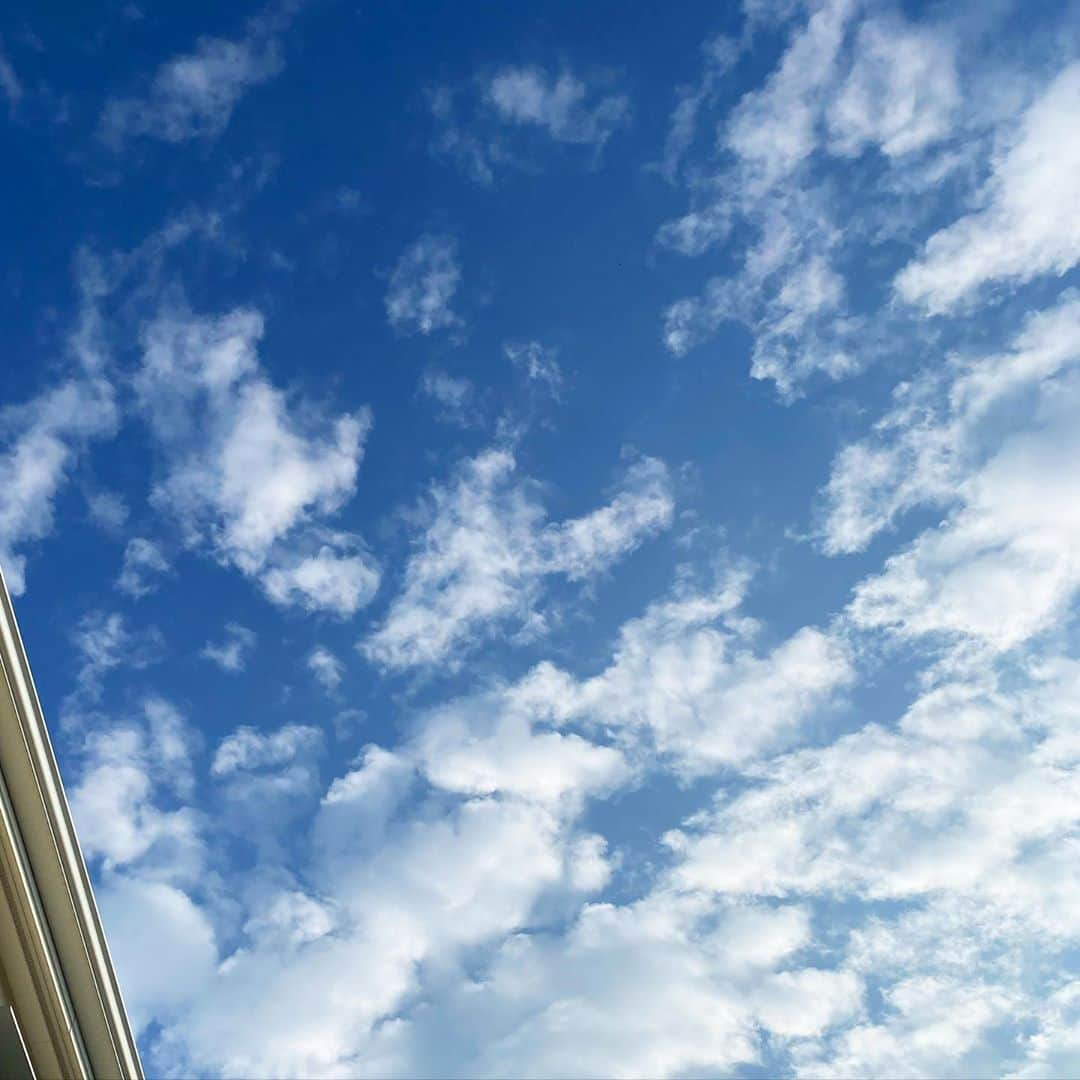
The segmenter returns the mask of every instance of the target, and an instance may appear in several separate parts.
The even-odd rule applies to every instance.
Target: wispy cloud
[[[479,425],[480,417],[476,389],[470,381],[463,377],[452,376],[448,372],[436,369],[427,369],[420,378],[420,390],[428,397],[437,404],[439,418],[445,422],[465,428]]]
[[[471,179],[485,186],[492,185],[498,172],[506,168],[535,168],[538,155],[521,136],[531,131],[556,144],[589,148],[595,161],[613,135],[630,124],[630,99],[622,92],[609,93],[606,81],[588,81],[565,69],[556,74],[537,66],[505,66],[476,79],[471,87],[441,87],[430,94],[430,107],[438,130],[431,147],[436,155],[454,160]]]
[[[144,137],[177,143],[193,139],[211,139],[220,136],[227,127],[237,104],[249,90],[279,74],[284,65],[279,37],[291,18],[291,6],[277,5],[250,19],[246,33],[239,38],[201,37],[192,51],[175,57],[160,66],[143,91],[133,96],[110,98],[100,116],[99,131],[102,140],[118,148],[127,138]]]
[[[307,666],[312,675],[327,692],[332,692],[339,687],[343,677],[344,665],[329,649],[321,645],[314,648],[307,657]]]
[[[462,325],[462,320],[450,307],[462,279],[456,239],[445,235],[424,234],[401,255],[391,275],[385,299],[387,316],[392,326],[406,332],[418,332],[424,335]]]
[[[526,482],[515,478],[516,462],[509,449],[494,448],[462,463],[450,484],[433,486],[424,509],[428,521],[405,568],[404,584],[382,623],[361,645],[368,658],[389,668],[457,661],[457,652],[507,622],[525,634],[541,632],[545,620],[536,606],[543,578],[554,574],[578,581],[600,572],[671,522],[673,503],[667,471],[661,461],[645,458],[630,466],[612,502],[584,516],[558,523],[547,522],[545,512]]]
[[[536,341],[515,343],[505,343],[504,353],[514,366],[523,373],[530,382],[540,387],[557,400],[560,398],[563,384],[563,375],[557,359],[557,352]]]
[[[152,579],[156,576],[169,572],[171,565],[158,546],[147,538],[137,537],[130,540],[125,549],[121,571],[116,584],[119,589],[136,598],[147,595],[156,589],[157,583]]]
[[[935,184],[934,168],[947,171],[945,143],[971,118],[962,113],[964,79],[957,68],[956,30],[946,24],[916,23],[872,8],[866,11],[846,0],[830,0],[811,11],[805,23],[795,23],[783,59],[761,87],[744,94],[723,121],[715,162],[695,160],[684,176],[691,198],[690,212],[660,228],[660,245],[694,258],[735,237],[736,273],[712,277],[699,295],[676,301],[664,313],[663,340],[679,356],[709,340],[726,321],[747,324],[754,336],[750,375],[773,381],[785,401],[800,396],[811,377],[846,378],[888,347],[882,312],[869,321],[859,310],[843,271],[851,244],[866,238],[867,224],[836,219],[837,190],[851,185],[856,200],[856,178],[890,188]],[[717,62],[708,56],[700,89],[679,104],[669,138],[679,147],[689,146],[696,128],[716,108]],[[906,232],[914,223],[897,216],[874,224],[878,236]],[[848,162],[842,175],[817,166],[830,158]]]
[[[225,638],[218,643],[208,642],[200,652],[201,657],[218,665],[222,670],[232,673],[238,673],[245,669],[248,657],[254,649],[257,641],[257,636],[254,631],[235,622],[231,622],[225,625]]]
[[[0,90],[7,100],[9,111],[14,112],[22,100],[24,92],[22,84],[13,65],[3,49],[2,39],[0,42]]]

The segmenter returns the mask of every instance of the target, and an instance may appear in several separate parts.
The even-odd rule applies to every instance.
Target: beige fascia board
[[[139,1080],[143,1074],[57,766],[8,593],[0,571],[0,869],[3,875],[3,916],[0,920],[0,962],[38,1076]]]

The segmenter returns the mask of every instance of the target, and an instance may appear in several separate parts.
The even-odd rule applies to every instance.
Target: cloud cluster
[[[1017,287],[1042,275],[1065,273],[1080,255],[1071,208],[1076,199],[1067,130],[1080,84],[1075,64],[1059,70],[1035,90],[1025,111],[1004,95],[995,95],[996,113],[984,104],[996,75],[960,48],[960,23],[913,21],[873,5],[835,0],[812,8],[806,21],[795,23],[782,60],[761,88],[745,94],[723,120],[720,152],[709,172],[686,172],[692,209],[660,229],[659,243],[687,256],[701,256],[724,241],[738,264],[737,273],[710,278],[699,295],[677,300],[664,312],[663,339],[678,356],[708,340],[728,321],[744,322],[754,335],[751,375],[773,381],[784,399],[796,397],[815,373],[838,379],[860,371],[872,358],[894,351],[903,334],[886,326],[920,313],[941,314],[969,300],[983,284]],[[846,268],[890,238],[909,244],[921,232],[925,239],[914,258],[894,262],[896,296],[914,310],[889,310],[851,287]],[[712,101],[717,65],[708,61],[693,111],[675,114],[672,136],[687,146],[701,109]],[[996,78],[1030,87],[1038,77],[1009,69]],[[976,207],[942,228],[926,230],[937,214],[956,216],[959,207]],[[985,168],[992,174],[980,187],[970,183]],[[850,208],[842,221],[835,210],[841,203]]]

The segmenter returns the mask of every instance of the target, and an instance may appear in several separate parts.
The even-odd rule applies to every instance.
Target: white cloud
[[[606,93],[603,80],[586,80],[565,69],[557,75],[535,66],[508,66],[474,80],[471,88],[436,87],[428,96],[436,131],[430,148],[436,156],[452,159],[470,179],[484,186],[492,186],[499,172],[511,168],[536,171],[540,164],[540,151],[527,140],[529,131],[556,144],[590,148],[594,163],[613,134],[629,125],[631,109],[628,97],[622,93]]]
[[[319,896],[334,898],[332,911],[320,901],[321,916],[306,901],[248,920],[252,933],[185,1002],[161,1039],[173,1067],[189,1072],[222,1072],[228,1075],[385,1074],[371,1041],[379,1028],[396,1026],[391,1018],[428,980],[454,975],[463,955],[526,925],[539,898],[550,890],[574,890],[572,879],[580,845],[570,844],[557,818],[540,806],[509,800],[475,799],[462,802],[447,815],[432,815],[429,808],[383,824],[388,840],[375,846],[362,829],[363,815],[375,812],[368,796],[355,801],[336,798],[325,803],[315,830],[311,875]],[[260,1017],[258,1036],[246,1037],[243,1017]],[[371,755],[361,772],[375,768]],[[291,940],[282,948],[282,933]]]
[[[1025,1059],[1018,1069],[1008,1074],[1018,1080],[1035,1080],[1048,1076],[1069,1076],[1080,1070],[1080,980],[1070,980],[1048,996],[1041,1028],[1025,1039]]]
[[[92,439],[111,436],[117,428],[118,415],[113,388],[104,378],[89,372],[72,377],[22,405],[5,407],[0,414],[6,444],[0,454],[0,560],[9,588],[17,596],[25,589],[26,556],[19,549],[52,533],[55,501],[85,447]]]
[[[322,534],[316,523],[335,513],[353,493],[371,418],[366,408],[332,418],[311,405],[290,409],[288,398],[262,375],[255,349],[264,327],[259,313],[239,308],[215,319],[174,311],[161,312],[143,331],[144,355],[135,383],[140,402],[164,454],[165,474],[154,487],[152,502],[179,522],[190,545],[208,545],[220,561],[262,581],[272,600],[349,613],[368,598],[377,574],[360,556],[342,558],[323,547],[316,557],[306,551]]]
[[[527,712],[515,702],[513,694],[495,693],[458,700],[429,713],[413,746],[422,772],[436,787],[465,795],[482,796],[500,793],[556,805],[565,800],[576,802],[586,795],[610,792],[627,781],[631,772],[622,754],[614,748],[594,745],[576,734],[536,730]]]
[[[93,715],[102,698],[105,677],[110,671],[123,667],[138,669],[147,667],[159,659],[163,644],[160,632],[152,626],[140,631],[131,631],[122,615],[93,609],[80,619],[72,635],[80,660],[74,690],[63,699],[61,706],[61,719],[65,726],[75,727],[84,726]]]
[[[107,532],[118,533],[128,521],[129,509],[124,499],[117,492],[99,491],[87,495],[87,507],[91,520],[100,528]]]
[[[571,73],[565,71],[556,77],[537,67],[508,67],[499,71],[491,78],[486,91],[487,101],[502,120],[514,124],[542,127],[555,141],[588,144],[601,148],[615,131],[626,124],[629,118],[629,100],[623,95],[609,95],[588,105],[589,87]]]
[[[133,1027],[139,1035],[153,1019],[167,1019],[176,1013],[212,976],[218,955],[213,925],[185,892],[167,883],[120,875],[111,876],[95,890],[104,923],[109,930],[110,952],[120,978]],[[168,970],[169,978],[161,978],[161,971]]]
[[[858,29],[853,49],[856,57],[840,88],[827,106],[826,117],[831,151],[847,156],[857,156],[867,145],[880,146],[882,152],[891,158],[916,152],[951,133],[961,99],[955,63],[955,43],[940,32],[914,26],[892,16],[869,17]]]
[[[831,923],[840,903],[846,910],[838,933],[825,935],[840,971],[874,979],[881,992],[880,1004],[835,1035],[793,1047],[793,1063],[798,1076],[887,1075],[898,1070],[945,1076],[986,1075],[1041,1041],[1019,1031],[1055,1032],[1056,1010],[1046,1004],[1080,929],[1075,913],[1080,879],[1073,870],[1080,805],[1075,793],[1077,662],[1044,656],[1002,676],[985,667],[976,678],[939,684],[916,701],[894,728],[870,724],[823,747],[800,750],[747,769],[748,786],[719,796],[713,812],[697,816],[667,838],[675,857],[669,883],[678,889],[743,904],[767,898],[810,906]]]
[[[473,384],[466,378],[453,376],[443,370],[429,369],[422,374],[419,389],[439,406],[439,418],[445,422],[466,428],[480,424],[480,415],[476,400],[477,395]]]
[[[520,343],[506,343],[503,348],[506,355],[513,365],[523,372],[528,380],[541,386],[555,399],[559,399],[563,382],[563,375],[557,360],[556,351],[535,341]]]
[[[850,377],[896,344],[886,322],[898,316],[879,310],[872,320],[857,312],[863,289],[849,287],[846,265],[856,244],[897,235],[907,239],[934,200],[910,214],[911,201],[896,205],[900,189],[928,189],[941,181],[952,135],[972,120],[956,64],[956,28],[924,20],[918,23],[847,0],[797,6],[805,21],[794,23],[782,58],[761,87],[745,93],[723,121],[715,161],[689,164],[683,170],[690,195],[690,210],[658,230],[659,244],[689,256],[699,256],[726,239],[736,269],[708,280],[699,295],[676,300],[664,310],[663,341],[678,356],[710,340],[726,321],[742,322],[752,333],[751,377],[773,381],[784,401],[798,397],[809,380],[822,375],[834,380]],[[704,108],[719,109],[714,62],[707,58],[700,91],[684,100],[673,135],[683,140]],[[847,160],[840,173],[825,156]],[[881,151],[871,160],[866,149]]]
[[[244,933],[261,944],[269,943],[278,948],[289,948],[315,941],[331,932],[335,926],[333,911],[324,904],[301,892],[293,890],[278,892],[267,905],[244,924]]]
[[[250,89],[276,76],[284,67],[277,35],[289,20],[286,6],[274,12],[269,9],[249,21],[246,35],[234,40],[217,37],[200,37],[192,51],[172,58],[159,68],[142,94],[108,99],[98,122],[101,139],[114,146],[120,146],[126,138],[141,136],[176,143],[199,138],[214,139],[227,128],[237,103]]]
[[[804,628],[762,655],[752,647],[756,624],[737,611],[748,579],[738,570],[723,575],[714,588],[701,592],[681,586],[672,598],[656,603],[621,628],[612,661],[599,675],[579,681],[544,663],[521,684],[520,692],[538,711],[560,721],[577,720],[613,735],[619,743],[632,747],[646,761],[655,754],[683,776],[707,775],[725,766],[742,765],[793,740],[805,720],[854,680],[849,651],[842,640],[813,628]]]
[[[721,81],[738,60],[739,46],[734,40],[722,34],[706,41],[702,48],[704,71],[697,85],[679,88],[679,100],[672,112],[662,160],[656,167],[669,182],[675,182],[684,158],[689,150],[701,124],[702,111],[706,106],[714,104]]]
[[[200,653],[202,657],[216,664],[225,671],[235,673],[245,670],[248,657],[255,647],[257,636],[253,630],[231,621],[225,625],[225,639],[219,643],[208,642]]]
[[[2,49],[0,47],[0,88],[7,100],[9,109],[12,113],[21,102],[24,93],[22,85],[12,64]]]
[[[320,645],[315,647],[309,654],[307,660],[307,666],[316,680],[329,692],[334,691],[341,683],[344,667],[341,661],[325,647]]]
[[[126,546],[121,571],[116,583],[118,588],[136,598],[147,595],[155,590],[158,585],[150,580],[155,575],[167,573],[172,567],[156,544],[145,538],[137,537],[130,540]]]
[[[1075,115],[1080,108],[1080,63],[1073,63],[1062,71],[1027,110],[1010,145],[994,159],[993,172],[979,199],[982,207],[931,236],[921,256],[905,267],[895,280],[899,297],[933,315],[948,312],[973,296],[982,286],[996,283],[1020,285],[1044,274],[1063,274],[1080,260],[1080,227],[1074,209],[1080,199],[1080,148],[1073,136]]]
[[[391,325],[398,329],[428,335],[435,331],[460,326],[463,322],[450,306],[461,280],[461,270],[457,254],[457,243],[451,236],[424,234],[401,255],[391,276],[385,299],[386,312]]]
[[[344,618],[353,614],[372,600],[377,592],[381,578],[379,568],[366,553],[340,554],[329,544],[323,544],[314,555],[280,556],[262,575],[262,584],[269,598],[280,605],[297,604],[311,611],[327,611]],[[331,537],[337,542],[344,540],[351,545],[352,538]]]
[[[944,505],[950,509],[938,527],[923,530],[908,546],[887,560],[884,571],[859,583],[849,611],[858,626],[883,627],[906,637],[939,634],[998,650],[1011,648],[1047,629],[1064,616],[1080,584],[1080,567],[1075,556],[1080,537],[1080,524],[1071,509],[1077,502],[1076,476],[1080,473],[1080,448],[1073,420],[1080,398],[1076,364],[1080,357],[1080,301],[1067,294],[1056,307],[1032,316],[1010,347],[1001,353],[954,363],[947,375],[931,370],[904,389],[874,440],[849,446],[838,458],[827,492],[826,551],[857,550],[902,512],[921,503]]]
[[[951,504],[963,500],[966,483],[1010,432],[1041,424],[1031,404],[1058,393],[1059,376],[1080,361],[1080,300],[1067,292],[1054,307],[1033,314],[1006,349],[974,358],[952,357],[944,367],[936,364],[897,386],[893,406],[874,426],[872,436],[845,446],[837,456],[824,494],[823,547],[830,554],[859,551],[907,510],[920,505]]]
[[[178,711],[158,698],[145,701],[142,718],[103,729],[97,728],[86,736],[80,780],[70,791],[71,806],[84,854],[88,860],[100,859],[105,873],[139,863],[141,873],[149,879],[173,882],[187,881],[199,872],[204,856],[197,812],[184,805],[164,810],[160,804],[168,793],[185,800],[192,791],[191,751],[197,740]]]
[[[760,1063],[760,1025],[770,1029],[773,1039],[821,1033],[859,1010],[861,982],[850,973],[804,968],[776,972],[776,966],[792,963],[809,936],[805,913],[796,908],[728,908],[659,889],[634,904],[589,903],[565,933],[536,932],[508,937],[496,952],[482,981],[456,986],[438,1002],[380,1030],[375,1070],[387,1076],[421,1075],[446,1069],[440,1060],[449,1040],[457,1056],[452,1075],[494,1077],[507,1075],[621,1077],[727,1073],[739,1065]]]
[[[242,726],[221,741],[215,753],[211,767],[211,774],[216,777],[225,777],[239,772],[285,765],[293,761],[298,755],[309,754],[322,745],[322,733],[316,728],[303,725],[289,724],[266,736],[250,726]]]
[[[1020,693],[1007,694],[992,680],[943,684],[912,705],[895,732],[872,724],[821,749],[800,750],[748,770],[759,781],[668,840],[681,859],[674,878],[683,887],[739,896],[841,895],[873,900],[907,900],[948,895],[966,897],[1007,927],[1016,916],[1047,933],[1073,934],[1080,923],[1062,910],[1075,878],[1056,880],[1064,842],[1080,823],[1080,801],[1072,791],[1076,755],[1059,738],[1075,724],[1074,710],[1059,708],[1076,683],[1075,663],[1045,665]]]
[[[455,653],[491,632],[495,626],[509,624],[536,631],[543,619],[536,607],[544,577],[558,574],[577,581],[598,573],[670,523],[673,507],[666,467],[654,459],[645,458],[631,466],[612,502],[592,513],[560,523],[549,523],[529,484],[515,479],[516,462],[510,450],[495,448],[462,463],[450,485],[432,487],[426,506],[427,524],[405,568],[404,584],[382,623],[361,645],[367,656],[381,665],[392,668],[456,661]]]

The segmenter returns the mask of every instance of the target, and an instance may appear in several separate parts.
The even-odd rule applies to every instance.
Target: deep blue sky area
[[[391,4],[288,0],[267,5],[9,4],[0,18],[0,327],[0,551],[148,1076],[1071,1076],[1080,1068],[1076,619],[1080,572],[1080,271],[1080,25],[1073,3],[903,3],[884,0],[746,0],[730,3]]]

